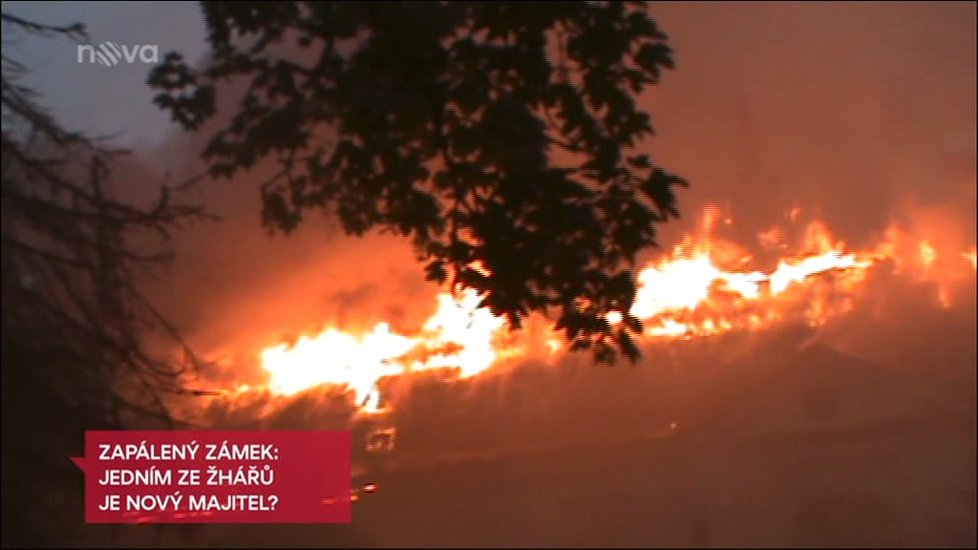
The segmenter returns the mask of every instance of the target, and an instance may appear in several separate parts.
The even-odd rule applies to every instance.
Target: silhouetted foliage
[[[146,238],[138,245],[134,239],[149,232],[165,238],[173,224],[201,215],[197,208],[175,203],[166,188],[153,208],[142,209],[114,198],[110,173],[121,151],[110,150],[80,134],[67,131],[38,104],[35,92],[19,83],[26,69],[4,52],[2,60],[2,248],[2,385],[2,509],[4,546],[79,544],[83,513],[83,477],[68,457],[83,455],[84,430],[172,425],[163,396],[170,392],[180,392],[181,371],[190,365],[161,360],[148,352],[147,335],[161,330],[171,342],[181,344],[180,338],[147,301],[134,282],[134,270],[164,260],[163,255],[145,252]],[[84,41],[84,29],[79,25],[64,28],[41,25],[3,13],[5,37],[22,32]]]
[[[217,84],[239,78],[247,89],[230,123],[210,139],[203,153],[213,176],[231,177],[270,156],[282,165],[278,175],[262,185],[264,224],[273,229],[294,230],[308,209],[322,209],[338,217],[346,233],[360,235],[375,227],[411,237],[429,279],[477,289],[484,304],[516,326],[534,310],[554,315],[575,349],[594,348],[598,360],[613,361],[620,351],[633,360],[639,353],[630,336],[642,330],[640,320],[628,314],[635,294],[634,263],[637,253],[655,244],[655,225],[678,215],[672,186],[686,182],[656,166],[637,146],[653,132],[649,115],[636,105],[639,94],[673,64],[666,37],[640,2],[299,2],[243,3],[203,2],[211,51],[210,60],[200,69],[191,68],[174,52],[150,76],[150,85],[162,91],[155,101],[189,131],[198,129],[215,114]],[[607,315],[617,310],[624,322],[609,325]]]

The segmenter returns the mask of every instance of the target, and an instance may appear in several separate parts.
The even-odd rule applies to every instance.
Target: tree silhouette
[[[39,105],[37,94],[19,83],[26,69],[5,52],[2,59],[2,248],[2,384],[2,529],[4,546],[75,545],[94,533],[82,531],[83,477],[68,458],[84,454],[84,430],[173,426],[163,396],[181,391],[182,365],[160,359],[149,352],[148,336],[162,331],[169,343],[181,344],[177,334],[147,301],[135,283],[135,270],[155,264],[166,258],[147,246],[147,235],[167,236],[174,224],[202,215],[197,208],[173,202],[166,188],[153,208],[141,209],[115,198],[111,173],[123,151],[111,150],[80,134],[67,131]],[[5,37],[27,33],[85,41],[82,26],[56,27],[39,24],[3,13]]]
[[[174,52],[151,73],[150,84],[161,91],[155,101],[186,129],[197,130],[215,114],[217,84],[230,80],[244,83],[245,93],[229,124],[210,137],[203,154],[213,176],[229,178],[267,158],[274,158],[281,170],[261,186],[264,224],[271,229],[292,231],[311,208],[337,216],[347,234],[360,235],[376,227],[411,238],[429,279],[475,289],[495,314],[506,316],[514,328],[534,310],[556,319],[575,349],[592,348],[600,361],[614,361],[619,352],[634,360],[639,354],[631,336],[641,331],[641,321],[628,313],[635,294],[634,263],[638,252],[656,244],[656,224],[678,216],[673,186],[686,182],[660,168],[637,146],[653,132],[649,115],[635,104],[639,94],[673,64],[666,37],[640,2],[299,2],[243,3],[203,2],[211,54],[203,68],[191,68]],[[622,315],[622,323],[608,323],[611,311]]]

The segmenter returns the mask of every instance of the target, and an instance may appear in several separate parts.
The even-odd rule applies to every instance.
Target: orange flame
[[[480,373],[497,361],[499,352],[494,346],[494,335],[505,325],[502,319],[479,307],[479,297],[472,291],[466,291],[457,299],[448,294],[438,295],[439,310],[426,322],[421,335],[410,337],[393,333],[387,323],[379,322],[371,332],[359,337],[330,328],[314,336],[303,336],[292,346],[282,344],[265,349],[261,354],[262,366],[269,375],[269,389],[278,394],[289,395],[313,387],[326,384],[344,387],[353,392],[357,402],[366,412],[378,412],[382,410],[377,382],[382,378],[407,372],[438,368],[456,368],[458,377],[465,378]]]
[[[961,257],[970,263],[973,270],[978,270],[978,257],[976,257],[976,248],[972,247],[971,249],[961,253]]]
[[[797,254],[780,257],[772,270],[748,269],[756,259],[740,247],[717,238],[714,234],[721,211],[713,206],[705,210],[697,239],[687,234],[668,256],[648,263],[637,275],[638,288],[631,313],[645,322],[644,339],[690,338],[736,330],[758,330],[799,314],[814,327],[854,308],[854,293],[874,265],[892,260],[895,271],[937,277],[942,254],[931,240],[916,239],[896,227],[890,227],[881,243],[866,252],[853,252],[822,223],[814,220],[805,228]],[[371,331],[357,336],[331,327],[317,334],[304,336],[291,345],[281,344],[267,348],[260,353],[261,365],[268,375],[267,388],[276,394],[289,395],[324,384],[351,391],[361,412],[374,413],[385,410],[378,383],[382,378],[431,369],[453,369],[454,375],[462,379],[483,373],[507,358],[524,356],[534,349],[543,349],[545,355],[554,356],[564,348],[563,343],[551,335],[541,336],[539,345],[521,345],[504,336],[504,320],[479,307],[480,298],[470,289],[457,295],[439,293],[437,311],[425,322],[420,333],[409,335],[394,333],[386,322],[378,322]],[[763,249],[788,250],[787,232],[777,226],[758,235]],[[945,286],[939,286],[939,300],[948,306],[952,297]],[[959,253],[975,269],[975,247]],[[793,208],[788,216],[792,222],[799,220],[800,209]],[[614,325],[622,320],[616,312],[607,318]]]

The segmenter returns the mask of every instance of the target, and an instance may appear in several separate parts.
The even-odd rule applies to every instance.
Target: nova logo
[[[109,41],[96,45],[77,45],[77,63],[97,63],[107,66],[113,66],[122,62],[133,63],[138,60],[144,63],[158,63],[158,45],[133,45],[129,46]]]

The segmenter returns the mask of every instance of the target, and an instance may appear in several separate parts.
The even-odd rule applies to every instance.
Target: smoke
[[[659,162],[689,179],[693,185],[681,198],[682,210],[688,214],[711,202],[730,208],[746,236],[780,219],[782,210],[796,206],[815,209],[845,240],[856,243],[885,226],[910,200],[915,204],[940,204],[953,208],[955,217],[966,222],[972,239],[975,232],[976,33],[974,4],[912,4],[696,3],[654,4],[651,10],[668,34],[677,55],[677,67],[647,99],[659,135],[651,145]]]
[[[826,221],[836,235],[857,248],[875,241],[891,223],[934,229],[952,248],[975,242],[975,4],[816,5],[796,4],[663,4],[651,8],[677,52],[677,68],[643,99],[659,134],[645,145],[659,164],[691,181],[692,187],[679,195],[684,219],[662,227],[661,244],[669,248],[681,233],[690,231],[702,207],[715,203],[735,218],[726,236],[739,243],[756,243],[757,233],[784,220],[786,211],[798,206]],[[260,226],[259,185],[274,167],[268,163],[233,179],[202,183],[199,199],[223,221],[199,224],[177,236],[173,268],[151,283],[155,297],[197,350],[236,365],[234,372],[216,371],[241,382],[262,377],[254,363],[259,349],[329,324],[344,329],[368,329],[379,320],[389,321],[396,332],[411,333],[434,309],[435,286],[425,282],[406,241],[376,234],[363,239],[345,238],[334,221],[312,211],[295,235],[272,236]],[[177,181],[203,169],[197,158],[206,140],[232,114],[240,86],[222,89],[217,120],[197,136],[176,132],[168,145],[146,156],[165,168],[157,176]]]
[[[207,373],[211,379],[225,377],[241,383],[260,379],[254,360],[262,348],[331,326],[345,330],[366,331],[382,319],[395,331],[413,333],[434,310],[437,286],[427,283],[407,241],[375,231],[361,238],[346,237],[336,220],[319,211],[307,211],[305,221],[289,235],[262,226],[260,187],[277,169],[276,159],[268,159],[228,180],[203,179],[190,199],[200,202],[217,221],[201,223],[177,234],[173,243],[174,259],[168,271],[148,283],[164,311],[185,334],[192,347],[208,358],[235,365],[233,373],[220,369]],[[181,182],[207,170],[198,156],[214,132],[225,125],[234,111],[243,86],[239,81],[219,90],[218,116],[197,134],[175,133],[166,145],[149,156],[166,168],[156,178]]]
[[[972,273],[949,311],[935,307],[935,286],[876,273],[853,314],[820,330],[794,326],[765,334],[729,334],[698,341],[649,344],[639,368],[596,368],[585,354],[564,356],[556,365],[530,364],[445,385],[434,372],[384,381],[399,442],[391,462],[412,467],[439,459],[458,459],[460,468],[408,472],[389,512],[371,508],[356,521],[382,546],[414,541],[416,546],[526,543],[585,544],[705,546],[712,543],[852,544],[861,535],[876,545],[974,544],[975,292]],[[937,249],[958,250],[975,242],[976,104],[975,3],[802,4],[664,3],[651,7],[677,53],[677,68],[644,98],[659,134],[645,145],[658,163],[693,183],[679,197],[683,220],[662,227],[661,242],[668,249],[681,233],[691,231],[703,206],[715,203],[735,218],[726,238],[748,244],[797,205],[825,220],[834,233],[857,249],[872,242],[893,221],[931,240]],[[217,389],[263,380],[255,361],[259,349],[328,324],[356,332],[384,319],[397,332],[410,334],[434,311],[436,287],[425,282],[406,242],[387,236],[345,238],[334,222],[313,212],[293,236],[270,236],[260,225],[259,185],[272,167],[266,164],[231,181],[203,181],[195,198],[223,220],[199,223],[175,235],[171,269],[147,281],[153,299],[199,353],[221,361],[203,375]],[[358,438],[372,426],[354,415],[347,398],[324,387],[285,400],[258,391],[230,398],[187,397],[185,404],[214,426],[257,428],[355,428]],[[197,157],[212,127],[199,136],[175,132],[165,148],[143,152],[117,175],[132,182],[179,182],[203,169]],[[322,532],[218,526],[209,531],[215,544],[323,544]],[[492,461],[491,453],[547,448],[562,448],[537,460]],[[471,453],[506,467],[503,476],[470,461]],[[878,429],[881,423],[917,416],[898,430]],[[761,434],[782,438],[742,439],[737,448],[721,440]],[[234,90],[229,91],[218,115],[229,116]],[[138,187],[119,187],[143,200]]]

